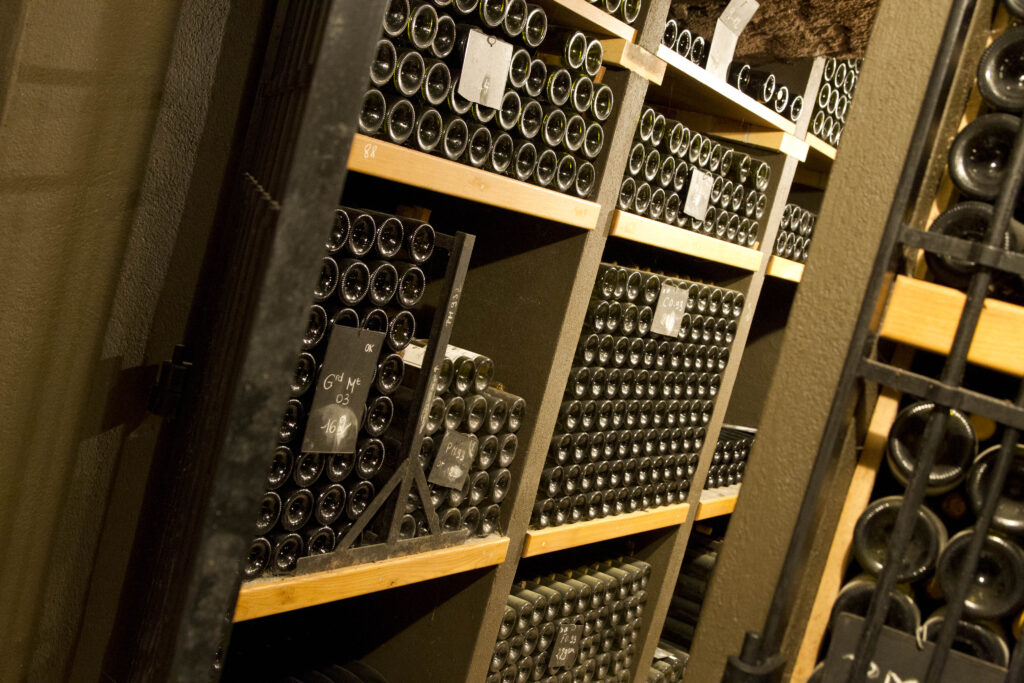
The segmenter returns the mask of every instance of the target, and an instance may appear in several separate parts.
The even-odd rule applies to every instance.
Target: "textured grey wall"
[[[739,652],[745,631],[762,627],[844,359],[888,211],[950,4],[949,0],[884,0],[880,9],[840,154],[833,170],[820,214],[814,248],[796,297],[745,481],[706,600],[685,680],[697,682],[719,680],[727,657]],[[821,536],[810,561],[819,567],[828,546],[828,535]],[[853,463],[849,456],[836,478],[839,495]],[[834,513],[843,500],[839,496],[829,501]],[[814,590],[813,580],[803,590],[808,595]]]

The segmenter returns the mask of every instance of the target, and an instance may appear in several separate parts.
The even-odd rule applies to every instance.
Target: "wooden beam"
[[[522,557],[533,556],[635,534],[650,530],[680,525],[685,522],[690,504],[678,504],[561,526],[527,531]]]
[[[666,224],[623,211],[617,210],[614,215],[610,235],[676,252],[689,255],[709,261],[733,266],[748,271],[755,271],[760,267],[762,255],[759,251],[695,232]]]

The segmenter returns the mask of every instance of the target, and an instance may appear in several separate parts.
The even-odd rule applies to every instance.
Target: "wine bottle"
[[[978,117],[957,134],[950,148],[948,162],[950,177],[959,189],[969,196],[992,202],[997,196],[1007,169],[1010,153],[1020,122],[1019,117],[1004,113],[990,113]]]
[[[957,624],[952,649],[1001,667],[1009,666],[1010,653],[1005,634],[998,632],[998,626],[992,622],[979,622],[960,620]],[[927,642],[936,642],[945,620],[945,608],[940,608],[923,623],[921,629],[922,639]]]
[[[872,502],[858,518],[854,531],[853,546],[854,554],[862,568],[875,576],[882,571],[888,547],[889,540],[903,501],[902,496],[887,496]],[[940,519],[925,506],[918,508],[912,534],[897,574],[897,582],[911,582],[925,577],[934,569],[936,561],[946,541],[947,533]]]
[[[1024,76],[1019,58],[1024,50],[1024,27],[1016,27],[1008,30],[996,38],[983,54],[978,65],[977,76],[978,88],[985,100],[998,109],[1016,113],[1024,109],[1024,88],[1021,81]]]
[[[1015,542],[995,534],[988,534],[985,538],[977,565],[963,605],[964,613],[972,618],[992,618],[1004,616],[1019,608],[1024,599],[1024,551]],[[938,561],[937,574],[938,582],[944,594],[949,595],[957,579],[962,573],[966,554],[975,530],[965,529],[952,537],[943,549]]]
[[[934,466],[928,475],[928,495],[938,495],[951,490],[965,477],[967,468],[977,455],[977,440],[970,422],[964,414],[957,410],[949,410],[946,419],[946,428],[944,436],[939,444]],[[888,439],[887,458],[892,472],[900,482],[906,484],[914,467],[925,427],[936,406],[928,402],[916,402],[900,411],[890,431]]]

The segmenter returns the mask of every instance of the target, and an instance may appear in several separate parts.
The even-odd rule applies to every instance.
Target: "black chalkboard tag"
[[[570,622],[566,622],[559,625],[551,651],[549,662],[549,671],[561,668],[569,668],[574,666],[578,657],[583,629],[582,625]]]
[[[934,645],[927,642],[921,643],[912,635],[883,625],[868,671],[868,680],[883,683],[906,683],[923,680]],[[843,681],[847,678],[865,621],[862,617],[842,612],[838,617],[827,656],[822,681]],[[996,683],[1006,680],[1007,670],[951,649],[940,679],[944,683]]]
[[[447,431],[444,436],[438,448],[436,457],[428,479],[429,483],[453,489],[461,489],[464,485],[475,456],[476,446],[476,440],[474,436],[454,431]]]
[[[368,395],[385,338],[385,333],[338,325],[333,327],[317,382],[302,445],[303,452],[330,453],[354,453]]]
[[[675,337],[679,336],[682,318],[686,311],[688,296],[688,288],[667,284],[662,284],[651,327],[651,333]]]

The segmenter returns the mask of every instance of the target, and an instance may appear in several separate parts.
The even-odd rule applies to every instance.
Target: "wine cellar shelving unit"
[[[807,135],[811,107],[794,124],[660,45],[670,0],[648,0],[635,27],[626,26],[583,0],[540,0],[552,21],[606,38],[604,81],[615,91],[616,109],[607,123],[606,159],[598,167],[597,191],[586,201],[361,135],[352,135],[334,168],[320,158],[317,199],[329,207],[331,195],[357,196],[360,203],[376,209],[393,208],[396,195],[403,205],[427,207],[435,225],[475,235],[476,241],[451,342],[489,357],[515,380],[508,388],[526,400],[527,416],[521,431],[504,534],[463,545],[291,577],[271,577],[248,583],[229,597],[228,611],[239,626],[318,605],[344,613],[355,598],[359,608],[387,610],[397,594],[423,603],[360,657],[393,680],[483,681],[505,604],[521,560],[564,553],[566,566],[574,564],[577,553],[607,547],[610,554],[628,553],[653,565],[632,679],[645,682],[694,521],[731,514],[740,493],[739,486],[702,492],[710,460],[735,391],[751,326],[762,307],[787,309],[805,266],[771,255],[779,223],[795,180],[820,190],[836,150]],[[529,530],[530,517],[559,406],[599,263],[629,252],[642,267],[644,254],[660,267],[744,292],[746,301],[687,502],[543,530]],[[645,101],[669,105],[687,114],[683,122],[722,138],[772,167],[766,218],[756,248],[743,247],[618,210],[617,197],[635,127]],[[308,117],[292,163],[296,169],[311,161],[318,134],[353,125],[331,118],[353,113],[351,105],[341,113],[330,110]],[[817,91],[824,61],[818,58],[793,66],[808,102]],[[209,646],[194,639],[178,647],[179,659]],[[285,329],[297,319],[270,321],[261,317],[251,335],[272,324]],[[329,215],[322,211],[302,217],[329,230]],[[328,61],[309,58],[313,84]],[[320,256],[291,255],[312,271]],[[284,192],[271,208],[282,213],[293,196]],[[374,1],[358,12],[381,13],[384,4]],[[345,79],[358,89],[365,70]],[[235,567],[226,559],[220,571],[231,573]],[[285,339],[296,330],[286,329],[277,339]],[[377,26],[376,17],[360,24]]]

